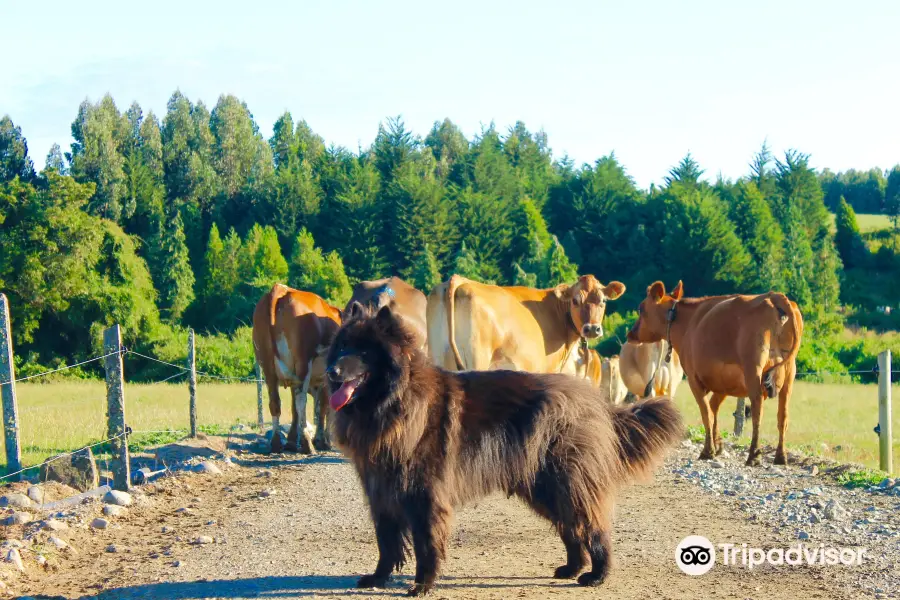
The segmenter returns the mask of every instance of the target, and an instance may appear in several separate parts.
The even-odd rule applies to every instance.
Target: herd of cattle
[[[545,289],[488,285],[455,275],[435,287],[428,296],[396,277],[358,283],[344,312],[316,295],[277,284],[258,302],[253,315],[253,347],[265,378],[273,424],[271,450],[310,453],[329,448],[327,387],[325,380],[325,353],[347,309],[355,302],[377,308],[388,304],[416,334],[421,348],[436,365],[451,370],[509,369],[548,373],[564,373],[591,380],[605,400],[618,404],[628,397],[673,396],[685,374],[699,407],[707,435],[701,458],[711,458],[723,450],[717,414],[726,396],[750,398],[753,429],[747,464],[760,464],[758,437],[763,399],[777,397],[779,439],[774,463],[785,464],[784,438],[787,427],[789,402],[804,323],[798,307],[781,293],[684,298],[681,282],[668,294],[660,281],[650,286],[640,306],[638,319],[617,357],[601,358],[587,343],[602,336],[606,303],[621,296],[626,287],[616,280],[604,286],[592,275],[581,276],[574,284]],[[292,389],[292,421],[285,446],[280,434],[280,386]],[[307,392],[316,397],[314,436],[306,417]]]

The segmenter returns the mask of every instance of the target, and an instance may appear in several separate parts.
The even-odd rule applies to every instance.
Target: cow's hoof
[[[313,443],[311,439],[307,438],[303,438],[299,445],[299,452],[305,455],[316,455],[316,450]]]
[[[299,451],[299,450],[298,446],[296,442],[291,442],[289,441],[284,447],[285,452],[295,453]]]
[[[357,583],[357,588],[384,588],[389,580],[389,577],[380,577],[373,574],[365,575],[360,578]]]
[[[578,577],[577,581],[579,585],[592,587],[594,586],[598,586],[604,582],[604,576],[591,572],[587,572]]]
[[[431,591],[432,586],[427,584],[421,583],[416,583],[408,589],[407,592],[407,596],[423,596],[427,594]]]
[[[574,577],[582,570],[583,566],[578,566],[566,564],[559,567],[555,570],[553,577],[557,579],[570,579]]]
[[[284,445],[282,441],[278,435],[273,435],[270,445],[270,452],[274,454],[278,454],[284,452]]]
[[[329,441],[322,439],[313,439],[313,446],[316,450],[321,451],[329,451],[333,449]]]
[[[746,466],[760,466],[762,463],[762,459],[761,452],[757,451],[757,452],[749,454],[746,462]]]
[[[774,460],[774,464],[777,465],[787,465],[787,461],[786,454],[784,453],[779,453],[777,451]]]
[[[706,449],[704,449],[701,453],[698,458],[700,460],[712,460],[713,458],[713,454],[710,450]]]

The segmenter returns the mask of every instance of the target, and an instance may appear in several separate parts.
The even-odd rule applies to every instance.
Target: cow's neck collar
[[[667,364],[671,362],[671,360],[673,349],[671,338],[671,332],[672,326],[676,319],[677,315],[677,308],[679,301],[674,299],[672,306],[667,310],[667,324],[666,339],[665,339],[667,347],[665,358],[665,363]]]

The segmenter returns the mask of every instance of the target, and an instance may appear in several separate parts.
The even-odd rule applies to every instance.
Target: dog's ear
[[[378,312],[375,318],[376,324],[386,330],[392,327],[395,322],[393,312],[389,304],[385,304]]]
[[[353,301],[350,306],[345,309],[344,314],[344,320],[347,321],[355,319],[360,317],[364,314],[365,308],[357,301]]]

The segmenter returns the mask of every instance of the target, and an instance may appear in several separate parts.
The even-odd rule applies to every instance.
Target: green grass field
[[[872,429],[878,424],[878,404],[877,385],[823,384],[798,382],[795,386],[789,409],[787,444],[789,448],[845,462],[857,462],[876,469],[879,465],[878,437]],[[702,426],[699,410],[687,383],[683,382],[677,391],[676,401],[688,425]],[[777,401],[767,400],[764,405],[761,440],[774,446],[777,442]],[[900,411],[895,404],[893,415],[893,461],[896,469],[900,468]],[[720,410],[724,430],[730,433],[733,429],[736,400],[730,397]],[[748,418],[743,429],[747,443],[753,426]],[[900,399],[900,386],[894,385],[892,391],[894,399]]]
[[[75,381],[44,384],[17,384],[17,392],[20,420],[20,438],[24,466],[32,465],[61,452],[74,449],[106,438],[106,389],[103,381]],[[189,426],[189,398],[187,384],[125,384],[126,422],[135,432],[145,430],[187,430]],[[256,384],[236,383],[200,383],[198,387],[197,403],[198,423],[203,426],[230,426],[239,423],[256,424],[257,404]],[[268,420],[268,407],[266,403],[265,414]],[[0,459],[5,463],[5,453]],[[166,436],[154,438],[164,440]],[[288,403],[284,408],[290,410]]]
[[[856,213],[856,219],[861,233],[865,233],[875,231],[892,228],[892,224],[888,216],[883,214],[876,214]],[[832,231],[835,229],[835,217],[834,213],[830,213]]]
[[[873,467],[878,467],[878,439],[872,430],[877,423],[877,387],[873,385],[854,385],[797,383],[791,405],[788,441],[790,447],[847,462],[858,462]],[[17,386],[24,465],[33,465],[57,453],[74,449],[105,438],[105,386],[102,381],[41,384],[21,384]],[[186,430],[189,424],[188,393],[186,384],[126,384],[126,420],[133,430]],[[252,424],[256,422],[256,384],[235,384],[201,383],[198,387],[198,423],[205,427],[226,428],[239,422]],[[676,400],[688,425],[701,425],[699,411],[685,381],[679,388]],[[775,402],[769,400],[765,405],[762,438],[765,443],[775,444],[777,438]],[[900,466],[900,406],[894,410],[894,464]],[[729,399],[721,411],[726,431],[732,431],[735,400]],[[289,415],[288,394],[282,391],[284,411]],[[894,397],[900,399],[900,386],[894,386]],[[745,425],[745,434],[750,435],[750,421]],[[264,411],[267,422],[269,418],[267,405]]]

